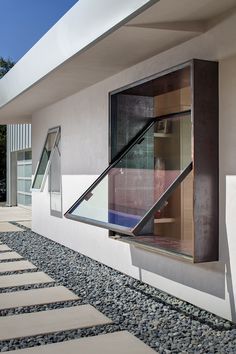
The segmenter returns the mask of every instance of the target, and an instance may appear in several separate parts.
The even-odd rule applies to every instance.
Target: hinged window
[[[167,204],[167,199],[183,180],[191,171],[192,167],[191,142],[191,126],[190,111],[185,111],[178,114],[172,114],[165,117],[154,119],[141,134],[140,133],[126,149],[108,168],[83,195],[67,213],[66,216],[77,220],[107,228],[111,230],[129,235],[137,235],[151,218]],[[183,129],[185,129],[185,142],[189,147],[189,149],[181,149],[180,142]]]
[[[214,261],[218,259],[218,63],[196,59],[110,93],[110,165],[68,211],[65,216],[71,219],[109,229],[111,237],[149,250],[181,256],[194,262]]]
[[[61,164],[61,133],[59,133],[58,136],[55,147],[55,149],[54,153],[52,157],[49,173],[49,183],[50,203],[50,214],[53,216],[62,218],[62,185]]]
[[[49,129],[47,135],[40,157],[40,159],[37,165],[32,185],[32,189],[35,190],[42,191],[44,187],[49,169],[54,152],[57,141],[60,131],[60,127],[54,127],[56,128]]]

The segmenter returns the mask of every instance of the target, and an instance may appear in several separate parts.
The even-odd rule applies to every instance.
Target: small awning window
[[[132,141],[115,160],[65,214],[67,218],[102,227],[120,233],[132,236],[138,235],[144,229],[147,224],[165,205],[166,201],[172,193],[192,170],[192,161],[191,150],[192,136],[191,111],[185,111],[179,113],[153,119],[148,124]],[[181,145],[180,138],[184,135],[188,149]]]
[[[56,127],[48,130],[47,136],[40,157],[40,159],[37,165],[32,185],[32,190],[35,190],[42,191],[44,187],[46,179],[50,166],[53,155],[58,139],[60,135],[60,127]]]

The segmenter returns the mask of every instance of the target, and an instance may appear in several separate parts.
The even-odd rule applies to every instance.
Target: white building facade
[[[179,0],[177,9],[175,0],[157,1],[134,0],[130,1],[103,0],[99,2],[80,0],[15,66],[0,82],[0,123],[5,124],[32,124],[32,154],[33,172],[39,165],[48,130],[59,128],[51,163],[47,170],[44,187],[32,191],[32,227],[33,231],[133,277],[225,318],[236,321],[235,303],[236,299],[236,242],[235,238],[236,182],[235,150],[236,146],[235,96],[236,92],[236,1]],[[111,162],[110,153],[110,93],[153,75],[169,70],[194,59],[217,62],[219,66],[219,151],[219,202],[215,207],[219,213],[217,224],[220,233],[215,235],[216,245],[219,237],[219,260],[197,263],[191,262],[170,252],[160,252],[112,238],[108,229],[64,218],[64,214],[101,174]],[[35,62],[40,56],[41,60],[35,69]]]

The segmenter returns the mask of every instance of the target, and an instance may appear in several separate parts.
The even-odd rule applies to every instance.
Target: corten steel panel
[[[218,261],[219,235],[218,221],[219,219],[219,194],[218,190],[219,186],[218,137],[219,133],[218,128],[218,103],[219,99],[218,94],[218,63],[196,59],[182,64],[142,80],[140,80],[110,93],[111,100],[117,94],[128,94],[135,95],[140,94],[144,95],[144,92],[139,92],[144,85],[149,90],[148,95],[153,94],[153,88],[152,84],[154,79],[160,77],[164,79],[166,74],[172,73],[173,78],[178,77],[176,70],[185,68],[186,74],[183,79],[189,84],[188,79],[189,69],[191,66],[191,73],[193,101],[192,115],[193,123],[194,144],[193,151],[194,183],[194,253],[192,261],[197,263],[199,262]],[[164,80],[161,85],[154,89],[161,91],[166,92]],[[109,135],[111,140],[114,139],[115,133]],[[112,113],[109,118],[114,119],[114,115]],[[112,145],[115,142],[110,142],[110,148]],[[117,129],[116,125],[110,127]],[[135,243],[135,239],[132,239],[132,243]]]
[[[219,179],[218,142],[219,131],[218,128],[218,104],[219,100],[218,95],[218,63],[199,60],[193,60],[193,104],[194,138],[194,223],[195,227],[194,250],[194,262],[218,261],[219,234]]]

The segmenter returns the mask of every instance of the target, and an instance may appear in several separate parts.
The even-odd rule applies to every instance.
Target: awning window
[[[53,155],[55,148],[60,132],[60,127],[54,127],[56,128],[49,129],[47,135],[40,157],[40,159],[37,166],[32,185],[32,189],[35,190],[42,191],[44,187],[46,179],[49,169]]]
[[[154,218],[154,214],[161,210],[165,205],[166,201],[172,193],[192,170],[192,161],[191,150],[192,136],[191,115],[190,111],[185,111],[152,120],[144,130],[139,134],[101,175],[67,212],[65,216],[71,219],[98,226],[120,233],[134,236],[140,233],[150,219]]]

